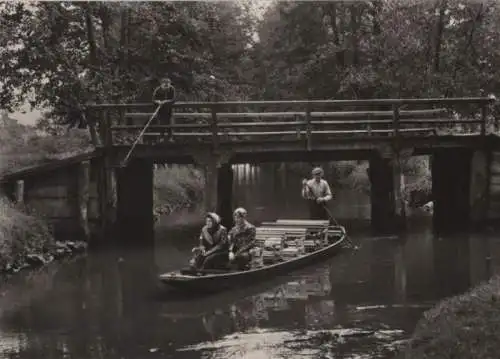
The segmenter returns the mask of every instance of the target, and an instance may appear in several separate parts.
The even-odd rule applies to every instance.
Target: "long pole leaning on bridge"
[[[130,149],[123,161],[121,162],[120,167],[123,168],[127,166],[128,162],[128,161],[136,146],[142,137],[152,121],[157,115],[160,109],[163,105],[163,103],[160,103],[157,107],[155,111],[150,118],[133,144]]]

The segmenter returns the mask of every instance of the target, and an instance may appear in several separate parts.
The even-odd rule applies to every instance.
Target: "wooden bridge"
[[[133,153],[133,158],[144,158],[170,162],[207,162],[199,158],[208,154],[223,157],[222,162],[254,162],[284,160],[306,160],[321,157],[332,160],[365,157],[368,151],[378,150],[384,152],[409,148],[416,150],[415,154],[432,152],[432,148],[477,146],[477,140],[486,136],[488,132],[488,125],[494,125],[488,115],[488,109],[493,100],[489,98],[440,98],[434,99],[325,100],[307,101],[271,101],[204,103],[186,102],[173,104],[172,123],[154,123],[148,127],[143,139]],[[87,106],[89,118],[98,118],[104,147],[111,148],[116,160],[124,156],[153,113],[156,105],[145,103],[141,104],[96,104]],[[169,133],[166,141],[160,142],[162,131]]]
[[[492,152],[488,135],[497,129],[497,121],[488,114],[494,98],[470,98],[274,101],[202,103],[196,102],[174,103],[172,119],[161,118],[148,127],[140,143],[132,153],[132,163],[119,171],[124,188],[146,188],[147,184],[139,184],[141,177],[149,181],[150,162],[194,163],[205,168],[206,180],[206,207],[230,218],[232,199],[230,191],[232,180],[231,163],[275,161],[304,161],[366,159],[370,161],[370,176],[372,187],[372,221],[383,229],[399,221],[393,219],[404,217],[404,204],[401,192],[401,157],[423,154],[432,155],[436,221],[451,226],[460,218],[485,217],[486,185],[483,180],[480,192],[481,204],[471,205],[469,197],[464,195],[463,188],[475,188],[478,176],[470,174],[480,171],[483,177],[491,177],[489,170],[490,157],[484,157]],[[98,118],[103,145],[113,164],[121,163],[156,108],[152,103],[140,104],[96,104],[87,106],[89,117]],[[139,199],[127,192],[127,202],[138,203]],[[125,216],[136,217],[138,213],[130,213]],[[163,139],[161,132],[168,134]],[[133,175],[142,172],[142,176]]]
[[[85,199],[71,200],[79,205],[76,216],[82,221],[87,195],[77,195],[89,180],[93,183],[91,192],[92,212],[99,228],[109,228],[113,222],[129,223],[141,233],[153,230],[153,163],[194,163],[204,168],[206,176],[206,209],[218,211],[225,219],[230,219],[232,203],[232,163],[275,161],[306,162],[353,159],[370,161],[369,175],[371,182],[372,222],[378,230],[391,231],[405,214],[401,191],[401,159],[408,156],[426,154],[432,157],[434,216],[436,227],[443,228],[500,217],[500,152],[500,142],[497,138],[498,123],[489,111],[495,99],[479,98],[396,99],[295,101],[223,102],[219,103],[181,102],[173,104],[173,115],[170,123],[165,119],[152,123],[132,153],[130,162],[124,167],[119,166],[155,110],[155,104],[89,104],[85,106],[85,114],[97,133],[100,144],[84,171],[74,163],[54,165],[44,172],[35,169],[4,177],[4,187],[14,191],[15,183],[25,179],[31,184],[25,188],[47,187],[48,170],[53,178],[68,178],[60,181],[75,189],[64,191]],[[83,172],[84,179],[75,180]]]

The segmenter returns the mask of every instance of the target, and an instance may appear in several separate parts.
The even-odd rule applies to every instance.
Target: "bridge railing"
[[[310,149],[313,140],[317,141],[359,138],[388,137],[456,135],[478,134],[486,135],[488,127],[488,107],[495,99],[478,97],[473,98],[395,99],[351,100],[272,101],[226,102],[178,102],[173,105],[172,121],[161,119],[152,123],[145,134],[143,143],[153,144],[157,143],[162,132],[166,132],[169,139],[168,143],[194,143],[207,142],[211,143],[251,141],[256,142],[281,140],[304,141]],[[106,146],[129,144],[134,141],[155,110],[156,105],[149,103],[137,103],[135,104],[97,104],[87,105],[87,111],[92,112],[99,117],[100,131]]]

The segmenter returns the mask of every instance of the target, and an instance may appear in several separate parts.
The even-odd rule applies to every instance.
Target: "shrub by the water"
[[[4,197],[0,196],[0,274],[6,274],[15,273],[25,268],[40,266],[51,262],[55,259],[66,257],[84,251],[88,245],[84,242],[80,241],[56,241],[47,222],[31,210],[14,204]]]
[[[54,239],[46,222],[35,215],[30,214],[26,209],[19,208],[14,205],[6,198],[0,196],[0,272],[6,272],[16,271],[23,268],[32,261],[50,261],[50,256],[56,245]]]
[[[500,302],[500,277],[497,277],[461,295],[444,300],[432,309],[426,312],[418,324],[406,350],[399,357],[409,359],[449,359],[453,358],[470,359],[495,359],[499,357],[500,345],[498,338],[500,331],[500,313],[498,309]]]
[[[155,171],[154,183],[155,191],[155,211],[159,214],[168,214],[183,208],[188,208],[202,201],[203,197],[204,183],[204,177],[202,171],[193,167],[189,166],[172,165],[164,168],[160,168]]]

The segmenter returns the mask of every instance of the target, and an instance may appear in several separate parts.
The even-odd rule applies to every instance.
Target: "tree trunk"
[[[447,7],[447,0],[442,0],[439,6],[439,14],[437,26],[436,30],[435,43],[434,60],[433,62],[434,66],[434,70],[436,73],[440,71],[440,65],[441,49],[442,41],[444,26],[444,20],[445,14]]]
[[[120,79],[125,81],[123,88],[124,92],[122,95],[125,101],[129,101],[130,97],[129,89],[127,85],[128,79],[128,53],[129,31],[129,7],[123,7],[120,12],[120,36],[119,59],[119,66],[118,70]]]
[[[85,21],[86,25],[87,39],[89,46],[89,63],[92,67],[97,68],[99,67],[97,53],[97,48],[96,44],[94,27],[93,23],[92,18],[91,8],[89,2],[84,5],[85,9]],[[91,141],[94,147],[99,147],[101,144],[100,137],[96,128],[96,121],[89,119],[87,115],[83,111],[84,121],[87,123]]]
[[[468,53],[469,48],[472,47],[473,51],[473,40],[475,33],[477,29],[477,25],[481,22],[483,14],[483,4],[479,4],[479,8],[478,12],[474,14],[472,10],[469,11],[471,18],[470,22],[471,22],[470,28],[464,48],[460,55],[457,55],[456,63],[454,69],[452,77],[455,81],[460,65],[464,63],[466,58],[469,54]]]
[[[381,33],[381,27],[380,20],[379,18],[382,6],[382,2],[380,0],[376,0],[372,2],[371,14],[373,19],[372,21],[373,33],[374,36],[379,36]]]
[[[359,66],[359,55],[358,42],[359,20],[358,16],[360,17],[361,10],[356,4],[352,4],[350,8],[350,13],[351,17],[350,21],[351,31],[351,65],[355,67]]]
[[[336,48],[336,62],[339,67],[343,67],[345,65],[344,60],[344,53],[341,49],[341,45],[340,38],[339,28],[337,25],[337,4],[333,2],[327,5],[327,13],[330,19],[330,24],[333,36],[333,42]]]

